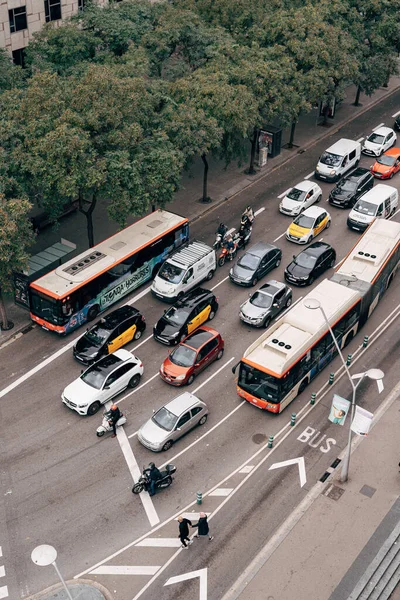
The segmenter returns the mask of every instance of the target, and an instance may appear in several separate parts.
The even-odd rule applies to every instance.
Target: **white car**
[[[371,156],[380,156],[384,152],[396,144],[397,138],[396,133],[391,128],[385,127],[379,127],[371,133],[365,141],[362,148],[362,153]]]
[[[279,209],[281,213],[292,216],[296,216],[313,204],[321,201],[322,197],[322,191],[319,185],[311,181],[304,180],[291,189],[280,202]]]
[[[64,390],[61,397],[64,404],[82,415],[94,415],[104,403],[112,399],[128,387],[135,388],[139,383],[144,370],[141,360],[125,349],[119,349],[96,362],[83,372],[80,377],[67,386]]]

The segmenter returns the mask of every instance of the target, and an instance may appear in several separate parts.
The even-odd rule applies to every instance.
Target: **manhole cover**
[[[370,498],[373,496],[376,491],[376,489],[371,487],[367,485],[365,485],[361,488],[360,493]]]
[[[261,444],[267,440],[267,436],[265,434],[257,433],[252,436],[252,441],[256,444]]]
[[[344,489],[332,484],[329,484],[323,493],[323,494],[331,499],[336,501],[340,499],[345,490]]]

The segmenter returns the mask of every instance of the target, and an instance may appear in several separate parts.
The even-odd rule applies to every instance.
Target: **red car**
[[[400,169],[400,148],[392,148],[387,151],[378,158],[375,163],[371,166],[370,170],[374,177],[381,179],[391,179],[395,173],[397,173]]]
[[[222,358],[224,351],[224,342],[220,334],[215,330],[209,327],[202,325],[188,336],[171,352],[160,367],[160,375],[163,380],[171,385],[177,386],[190,385],[196,376],[211,363]]]

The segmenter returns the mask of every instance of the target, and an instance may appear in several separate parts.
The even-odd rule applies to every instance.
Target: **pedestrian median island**
[[[95,582],[81,579],[81,580],[67,581],[68,590],[73,600],[113,600],[113,597],[109,591],[103,586]],[[68,596],[60,583],[53,586],[26,599],[27,600],[68,600]]]

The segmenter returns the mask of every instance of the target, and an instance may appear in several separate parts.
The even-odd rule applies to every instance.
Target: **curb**
[[[113,600],[113,596],[111,595],[110,591],[96,581],[83,579],[74,579],[72,580],[67,580],[66,583],[68,586],[85,585],[93,587],[99,590],[103,595],[106,600]],[[54,592],[63,591],[64,589],[61,584],[54,584],[46,589],[31,596],[30,596],[25,600],[46,600],[46,596]]]
[[[14,330],[10,336],[2,342],[1,339],[5,335],[2,329],[0,332],[0,350],[8,345],[13,342],[20,337],[25,334],[32,330],[36,326],[32,321],[32,323],[20,325],[21,326],[16,326]]]
[[[345,120],[329,129],[324,133],[298,149],[296,153],[289,156],[279,164],[275,165],[260,176],[252,181],[241,189],[232,193],[231,196],[227,195],[219,200],[216,200],[214,204],[208,208],[203,212],[192,219],[189,220],[190,223],[194,223],[213,211],[215,209],[251,187],[266,177],[278,170],[292,160],[298,155],[300,150],[303,153],[310,149],[322,140],[337,132],[343,127],[357,118],[381,102],[400,90],[400,84],[384,96],[372,102],[364,107],[358,112]],[[229,195],[229,189],[227,193]]]

